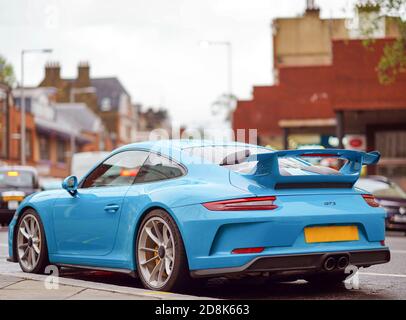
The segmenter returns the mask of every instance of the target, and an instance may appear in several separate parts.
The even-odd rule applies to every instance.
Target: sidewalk
[[[45,285],[46,276],[20,273],[14,274],[0,273],[0,300],[23,300],[27,299],[38,300],[48,299],[59,300],[101,300],[105,299],[136,300],[192,300],[205,299],[200,297],[146,290],[142,289],[103,284],[80,280],[63,278],[59,278],[59,284],[57,289],[47,289]]]

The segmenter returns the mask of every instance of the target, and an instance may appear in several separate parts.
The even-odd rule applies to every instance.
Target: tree
[[[368,47],[374,41],[372,37],[374,30],[379,27],[377,22],[380,16],[386,16],[388,20],[387,21],[396,25],[399,33],[399,36],[391,43],[385,45],[383,53],[377,66],[377,70],[379,81],[383,84],[389,84],[395,81],[398,74],[402,72],[406,72],[406,20],[404,20],[406,16],[406,0],[363,0],[359,2],[364,12],[373,11],[378,11],[379,15],[377,15],[375,20],[362,30],[363,34],[367,37],[365,43]]]
[[[219,115],[223,114],[225,122],[226,121],[231,121],[232,114],[235,109],[237,101],[237,97],[234,95],[225,93],[218,97],[216,101],[213,102],[211,106],[212,114],[215,115]]]
[[[15,82],[15,76],[13,66],[9,63],[7,61],[4,57],[0,55],[0,82],[2,82],[12,87]]]

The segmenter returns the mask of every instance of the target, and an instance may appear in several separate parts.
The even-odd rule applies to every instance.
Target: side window
[[[87,177],[82,185],[82,188],[100,187],[107,186],[124,186],[133,184],[136,177],[139,173],[140,169],[148,156],[148,153],[143,151],[124,151],[109,158],[101,164]]]
[[[145,162],[140,171],[135,181],[136,183],[157,181],[162,180],[174,178],[184,175],[184,169],[178,164],[171,160],[153,153],[150,153],[149,157]]]

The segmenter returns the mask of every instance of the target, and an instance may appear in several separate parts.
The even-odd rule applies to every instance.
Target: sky
[[[250,99],[253,85],[266,85],[272,83],[272,49],[270,25],[273,18],[297,16],[304,12],[306,0],[143,0],[34,0],[0,0],[0,54],[13,64],[19,81],[21,69],[20,54],[22,49],[53,48],[52,54],[30,54],[25,57],[25,85],[37,85],[44,77],[44,66],[47,61],[58,61],[61,65],[63,77],[76,77],[79,61],[87,61],[91,65],[91,77],[117,76],[130,94],[133,102],[147,106],[168,108],[173,125],[201,126],[205,127],[221,120],[211,114],[211,105],[219,95],[227,91],[227,55],[225,47],[215,46],[204,48],[198,44],[203,40],[232,42],[233,62],[233,93],[240,99]],[[323,17],[341,17],[350,15],[353,0],[316,0]]]

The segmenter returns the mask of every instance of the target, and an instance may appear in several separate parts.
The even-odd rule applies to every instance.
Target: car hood
[[[40,190],[32,188],[26,187],[0,187],[0,196],[2,192],[6,192],[15,191],[23,192],[25,195],[29,195],[38,191]]]

